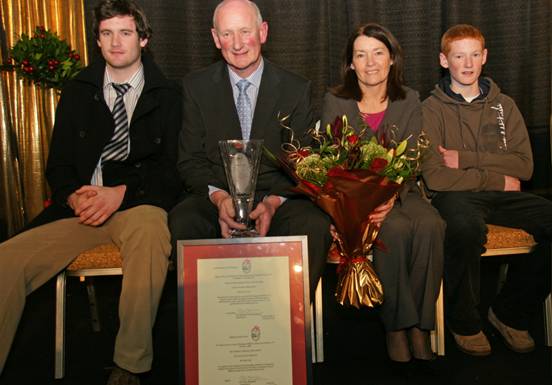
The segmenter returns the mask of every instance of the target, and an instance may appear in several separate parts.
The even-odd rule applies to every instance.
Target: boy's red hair
[[[464,39],[468,38],[475,39],[480,41],[484,50],[485,48],[485,39],[483,35],[480,30],[472,25],[466,24],[457,24],[446,31],[443,35],[441,39],[441,52],[446,55],[450,52],[450,44],[455,41]]]

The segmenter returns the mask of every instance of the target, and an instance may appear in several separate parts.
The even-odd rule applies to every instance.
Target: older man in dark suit
[[[174,240],[229,237],[231,229],[238,229],[244,226],[234,221],[234,211],[219,153],[218,141],[226,139],[263,139],[265,145],[274,152],[279,152],[281,144],[289,140],[289,132],[280,124],[279,116],[289,116],[286,122],[300,139],[313,123],[310,101],[310,81],[277,67],[262,57],[261,47],[267,40],[268,24],[263,21],[259,10],[253,2],[246,0],[225,0],[218,5],[214,12],[212,34],[215,43],[225,59],[199,71],[191,73],[184,79],[184,120],[179,142],[178,170],[191,194],[171,211],[169,223]],[[329,231],[330,219],[306,198],[288,195],[293,182],[274,164],[263,157],[257,183],[256,206],[250,215],[260,235],[308,235],[310,283],[312,292],[321,274],[331,239]]]

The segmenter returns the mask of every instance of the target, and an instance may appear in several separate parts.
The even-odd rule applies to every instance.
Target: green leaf
[[[401,156],[399,155],[403,154],[407,147],[407,140],[403,140],[399,145],[396,150],[395,155],[397,156]]]

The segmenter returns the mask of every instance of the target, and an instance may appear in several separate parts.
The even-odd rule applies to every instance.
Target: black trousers
[[[332,240],[329,230],[331,222],[330,218],[307,198],[295,197],[286,200],[277,210],[272,220],[267,236],[308,235],[308,252],[310,291],[312,300],[319,279],[323,273],[329,248]],[[172,209],[169,215],[169,223],[173,244],[173,250],[177,250],[175,244],[177,240],[203,239],[222,238],[218,221],[218,209],[204,196],[190,195]]]
[[[521,228],[533,235],[539,245],[533,253],[518,255],[510,263],[506,283],[492,304],[493,311],[502,322],[516,329],[527,330],[531,317],[550,291],[550,243],[552,235],[552,202],[544,198],[532,194],[520,192],[440,192],[433,198],[432,203],[438,210],[447,224],[445,238],[445,272],[446,315],[448,326],[458,334],[471,335],[480,331],[482,326],[478,308],[480,297],[480,256],[484,251],[484,245],[486,241],[486,223],[491,224]]]

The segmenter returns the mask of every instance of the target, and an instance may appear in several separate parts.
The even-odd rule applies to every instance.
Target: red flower
[[[303,149],[299,149],[297,152],[300,157],[304,158],[310,155],[311,153],[308,149],[302,148]]]
[[[331,126],[331,134],[334,139],[339,138],[341,138],[343,129],[343,120],[341,116],[337,116],[334,122]]]
[[[377,158],[373,159],[370,165],[369,170],[375,173],[379,173],[384,170],[388,163],[389,162],[385,159],[381,158]]]
[[[354,146],[359,140],[359,136],[355,134],[353,134],[347,137],[347,141],[352,145]]]

